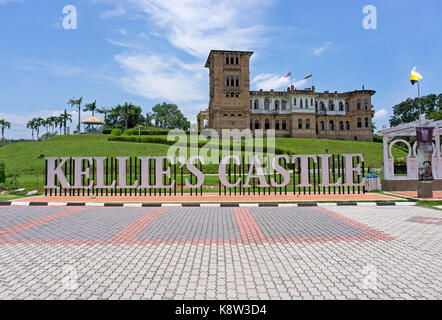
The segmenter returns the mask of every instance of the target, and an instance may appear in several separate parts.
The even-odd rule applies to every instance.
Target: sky
[[[211,49],[244,50],[254,51],[251,61],[251,90],[265,89],[284,90],[290,85],[290,78],[283,78],[288,72],[292,72],[292,82],[299,88],[311,87],[313,81],[317,91],[349,91],[364,88],[377,91],[372,101],[376,112],[374,120],[377,128],[387,125],[394,105],[417,94],[417,88],[410,85],[409,75],[415,65],[424,78],[421,82],[421,94],[440,93],[442,84],[442,23],[440,17],[442,10],[441,0],[342,0],[338,1],[320,0],[298,1],[240,0],[0,0],[0,118],[11,122],[11,129],[6,131],[7,139],[31,138],[31,131],[26,128],[26,122],[36,116],[44,117],[58,115],[66,109],[73,114],[72,130],[76,124],[77,115],[67,102],[74,97],[82,97],[85,104],[96,100],[99,107],[110,107],[128,102],[141,106],[145,115],[157,103],[167,102],[177,104],[191,122],[195,122],[197,113],[208,106],[209,96],[208,70],[203,67]],[[376,29],[364,28],[363,22],[369,12],[363,10],[368,4],[376,9]],[[304,76],[313,72],[313,78],[303,82]],[[90,114],[82,113],[83,120]]]

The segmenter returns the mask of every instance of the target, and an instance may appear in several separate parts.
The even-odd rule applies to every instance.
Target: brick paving
[[[0,299],[442,299],[442,212],[433,209],[416,207],[344,207],[332,206],[317,208],[110,208],[0,207]]]

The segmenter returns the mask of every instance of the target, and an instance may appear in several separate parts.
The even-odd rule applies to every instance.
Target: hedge
[[[157,136],[150,137],[142,136],[118,136],[112,135],[107,139],[110,141],[122,141],[126,142],[145,143],[154,143],[168,145],[172,145],[181,146],[175,141],[167,141],[167,137]],[[281,155],[286,154],[290,156],[291,152],[282,148],[275,147],[275,154]],[[201,148],[207,144],[207,142],[199,142],[197,147]],[[240,147],[244,150],[246,144],[242,143]],[[263,152],[267,152],[267,147],[263,145]],[[219,149],[222,150],[222,145],[219,145]],[[189,146],[187,144],[183,146]],[[231,148],[233,146],[231,143]]]

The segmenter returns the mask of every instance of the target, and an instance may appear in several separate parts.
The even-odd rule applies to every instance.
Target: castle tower
[[[253,52],[243,51],[235,51],[211,50],[205,66],[210,72],[210,93],[209,116],[209,125],[211,129],[214,129],[221,133],[223,129],[238,129],[242,130],[250,128],[250,90],[249,61]]]

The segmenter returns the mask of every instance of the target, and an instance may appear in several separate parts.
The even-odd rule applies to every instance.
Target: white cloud
[[[0,5],[5,4],[11,2],[21,2],[24,0],[0,0]]]
[[[245,0],[238,2],[234,2],[227,0],[170,0],[166,1],[160,0],[131,0],[131,2],[143,10],[155,24],[151,34],[160,35],[166,39],[174,46],[196,57],[205,58],[211,49],[226,49],[249,50],[255,48],[264,42],[263,34],[264,26],[259,23],[259,17],[267,2],[263,0]]]
[[[127,13],[125,9],[117,7],[117,8],[110,10],[105,11],[100,14],[100,18],[103,19],[115,17],[118,17],[126,14]]]
[[[285,89],[290,87],[290,77],[281,76],[276,74],[259,74],[252,79],[253,86],[258,90],[261,89],[265,90],[269,90],[274,89],[272,90]],[[297,88],[301,87],[305,85],[307,81],[305,80],[299,80],[301,81],[296,81],[292,84]]]
[[[76,75],[83,73],[85,69],[63,62],[48,62],[37,59],[31,59],[33,60],[26,61],[22,63],[18,66],[18,69],[30,71],[43,71],[48,73],[56,77],[63,78],[69,78]]]
[[[130,92],[151,99],[166,99],[175,103],[186,103],[198,101],[206,99],[207,83],[207,72],[202,68],[200,63],[190,64],[185,63],[173,56],[165,55],[141,55],[118,55],[114,58],[127,73],[125,77],[120,80],[124,88]]]
[[[314,54],[317,56],[319,56],[327,49],[332,45],[332,42],[330,41],[326,41],[328,42],[325,42],[323,46],[314,50]]]
[[[385,109],[381,109],[377,111],[376,110],[374,117],[373,116],[373,121],[380,121],[385,119],[388,115],[388,111]]]
[[[106,39],[107,42],[113,45],[128,48],[138,48],[137,46],[129,43],[123,42],[118,41],[114,40],[107,38],[109,39]]]

